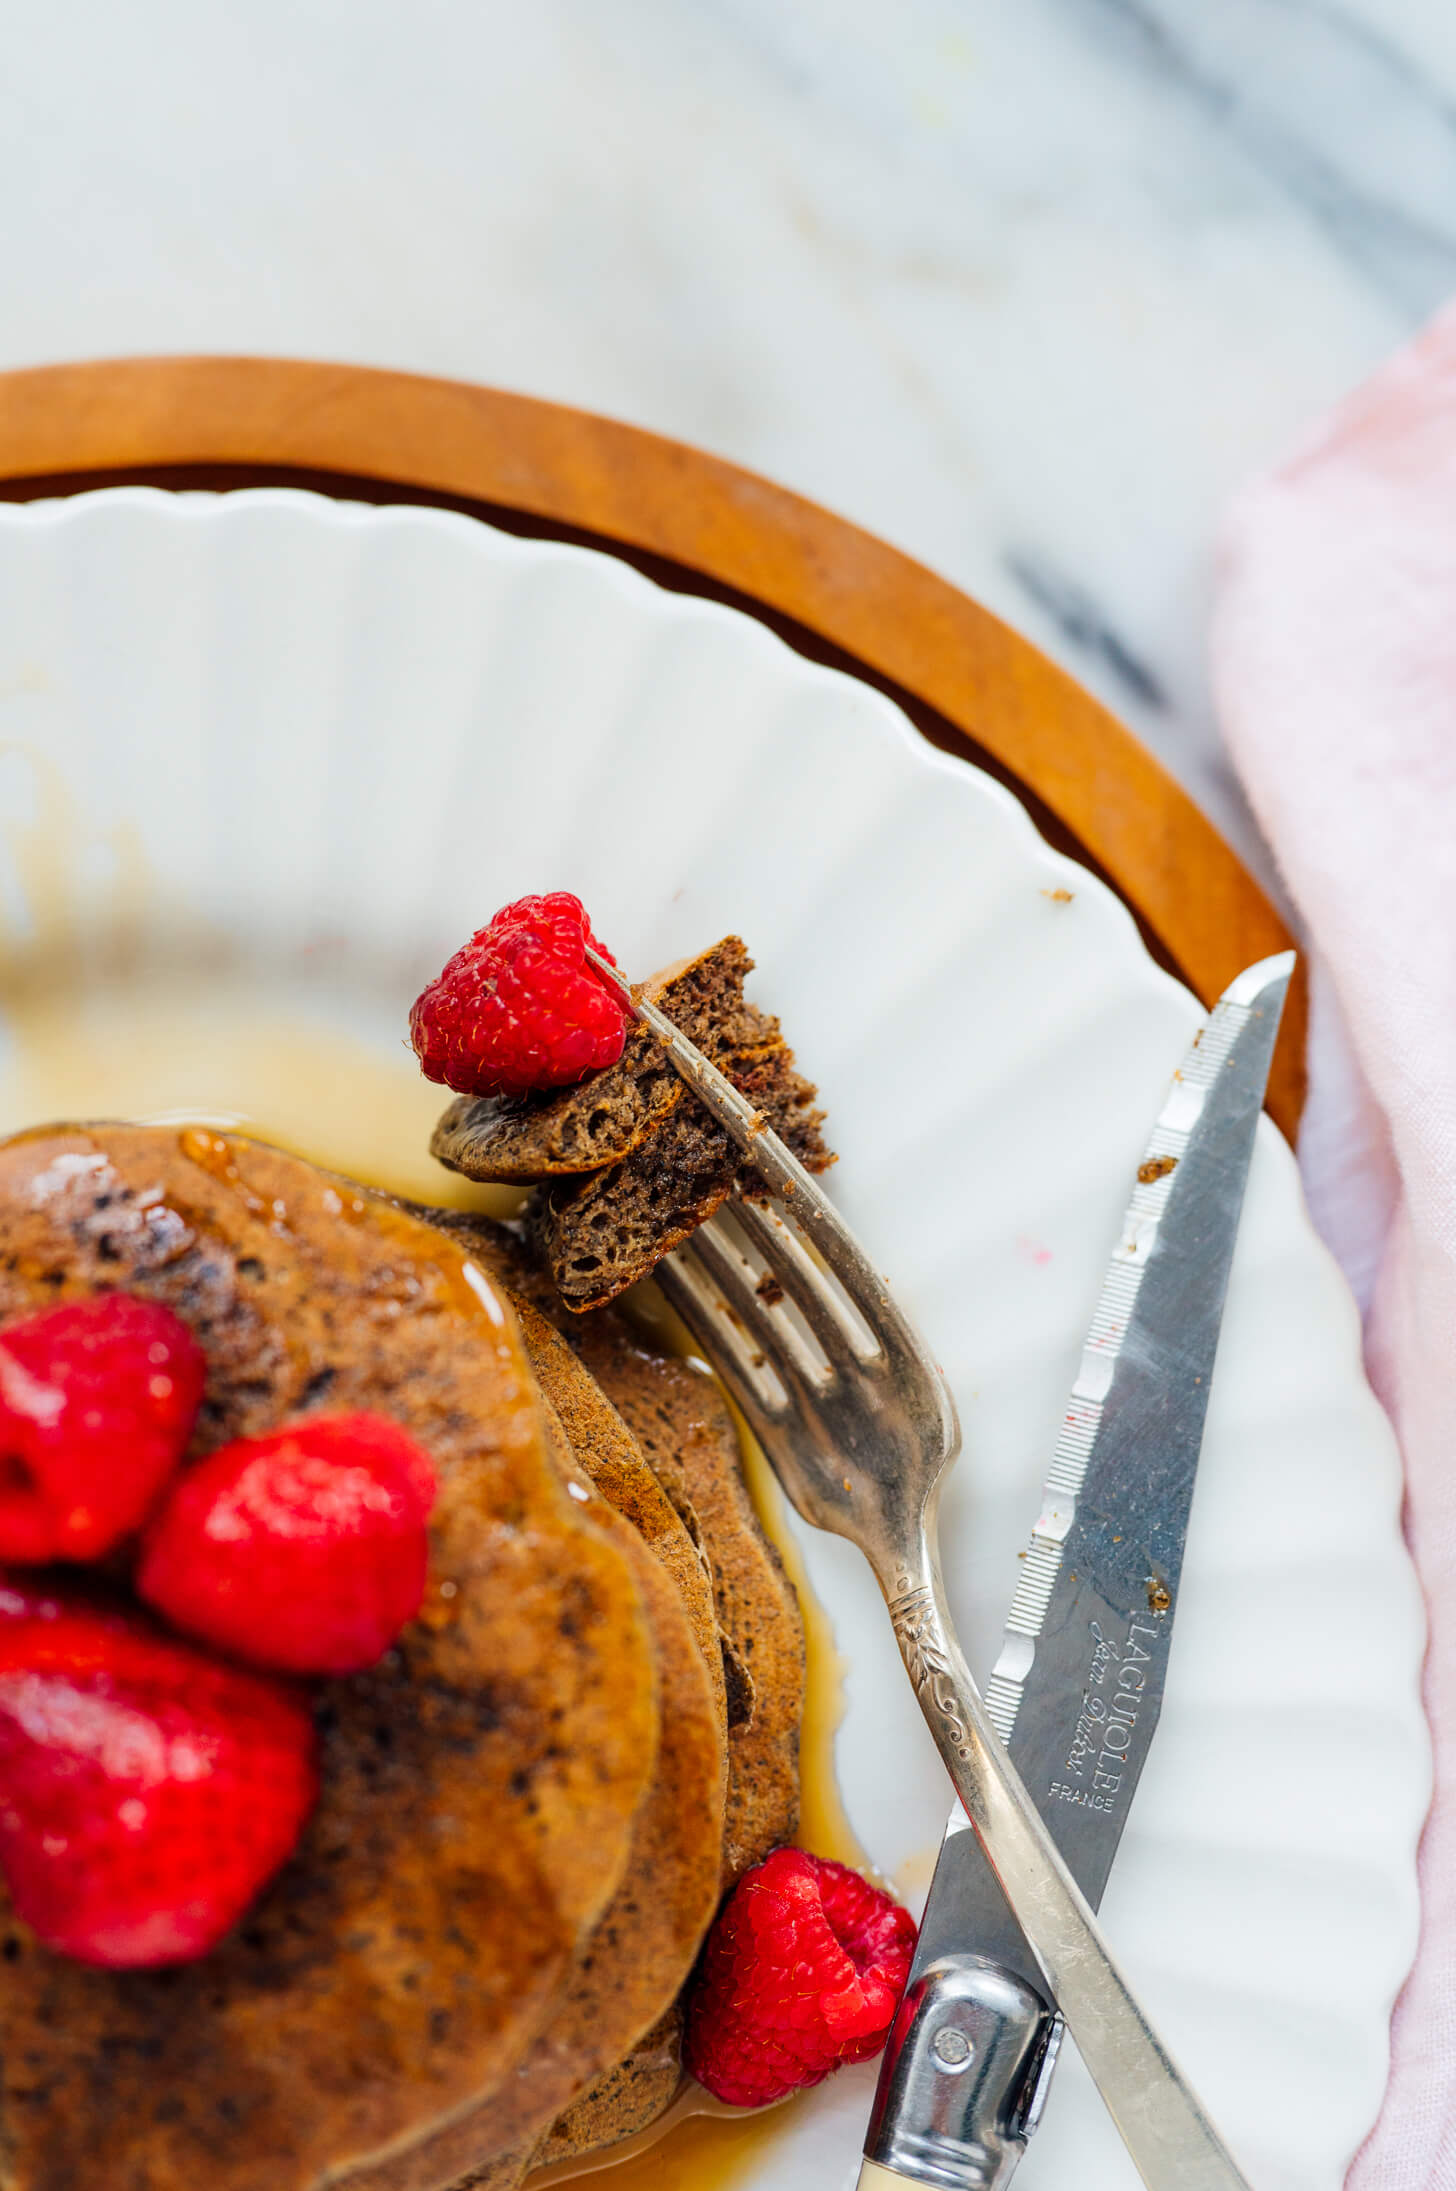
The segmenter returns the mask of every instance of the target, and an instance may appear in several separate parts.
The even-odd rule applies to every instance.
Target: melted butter
[[[402,1045],[398,1059],[311,1019],[263,1010],[245,983],[134,976],[113,985],[63,984],[57,997],[40,983],[21,983],[4,998],[0,1066],[0,1134],[49,1121],[128,1117],[172,1121],[186,1129],[190,1155],[210,1169],[227,1171],[227,1131],[248,1133],[365,1183],[404,1197],[509,1215],[519,1202],[518,1191],[475,1186],[443,1170],[428,1155],[428,1138],[443,1101]],[[801,1599],[807,1646],[800,1843],[815,1852],[871,1871],[841,1802],[834,1762],[834,1740],[843,1715],[846,1664],[808,1580],[783,1497],[768,1463],[740,1423],[746,1474],[756,1509]],[[601,2174],[604,2191],[734,2191],[750,2183],[779,2130],[780,2108],[750,2114],[725,2109],[691,2086],[663,2120],[621,2148],[532,2178],[532,2188]],[[696,1359],[693,1342],[649,1287],[638,1311],[659,1340]]]

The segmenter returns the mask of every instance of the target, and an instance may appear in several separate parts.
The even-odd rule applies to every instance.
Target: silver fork
[[[808,1522],[854,1541],[875,1572],[918,1700],[973,1828],[1139,2172],[1153,2191],[1227,2191],[1247,2185],[1202,2106],[1139,2006],[994,1730],[950,1622],[938,1559],[937,1510],[941,1479],[961,1446],[956,1409],[945,1378],[874,1267],[808,1172],[725,1077],[652,1004],[635,997],[617,970],[589,949],[587,957],[628,1009],[648,1024],[695,1095],[731,1136],[776,1201],[769,1209],[739,1198],[657,1267],[658,1282],[731,1392],[793,1504]]]

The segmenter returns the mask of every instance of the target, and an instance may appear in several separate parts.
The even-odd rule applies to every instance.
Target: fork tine
[[[790,1412],[791,1394],[750,1337],[718,1306],[714,1281],[689,1244],[678,1248],[657,1267],[654,1277],[665,1298],[698,1340],[718,1376],[760,1439],[783,1426]]]
[[[831,1336],[832,1353],[820,1345],[810,1328],[801,1331],[792,1317],[776,1306],[766,1303],[758,1292],[759,1274],[744,1258],[735,1241],[717,1218],[700,1228],[690,1242],[722,1299],[723,1306],[742,1328],[750,1345],[762,1351],[783,1380],[795,1379],[820,1391],[835,1373],[836,1357],[843,1360],[844,1342],[842,1334]]]
[[[874,1362],[883,1351],[875,1334],[843,1289],[815,1263],[795,1229],[775,1212],[743,1199],[733,1204],[733,1220],[760,1255],[768,1271],[783,1288],[814,1333],[831,1361],[847,1344],[860,1363]]]
[[[718,1298],[715,1306],[732,1317],[751,1351],[768,1351],[760,1346],[756,1326],[763,1305],[756,1302],[752,1280],[737,1257],[730,1254],[710,1223],[700,1228],[674,1252],[676,1260],[695,1261],[701,1265],[711,1288]]]

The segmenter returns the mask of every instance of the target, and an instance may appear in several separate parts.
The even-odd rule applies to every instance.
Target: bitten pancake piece
[[[600,1307],[638,1281],[724,1202],[735,1187],[753,1192],[736,1145],[689,1092],[648,1027],[632,1023],[621,1059],[571,1088],[518,1098],[460,1098],[445,1111],[430,1145],[440,1162],[479,1181],[539,1183],[528,1217],[538,1256],[568,1306],[577,1311]],[[727,1074],[812,1173],[835,1161],[822,1136],[815,1089],[797,1070],[777,1021],[746,1002],[741,991],[752,962],[739,938],[730,936],[696,958],[656,974],[640,988]]]
[[[199,1962],[159,1972],[93,1970],[42,1949],[13,1914],[4,1921],[5,1986],[0,1992],[0,2180],[8,2191],[198,2191],[307,2191],[360,2157],[409,2141],[502,2085],[569,1991],[580,1946],[620,1888],[655,1765],[659,1699],[653,1630],[635,1565],[566,1491],[551,1457],[544,1409],[509,1307],[468,1252],[386,1201],[262,1145],[197,1129],[94,1126],[29,1134],[0,1145],[0,1318],[114,1287],[164,1302],[194,1329],[209,1362],[195,1454],[309,1409],[373,1408],[398,1420],[432,1453],[439,1475],[425,1607],[384,1661],[365,1675],[317,1685],[323,1793],[296,1853],[228,1940]]]
[[[660,1260],[722,1206],[736,1186],[751,1192],[753,1174],[743,1172],[741,1153],[724,1129],[693,1099],[681,1105],[619,1163],[577,1179],[553,1181],[536,1189],[525,1218],[537,1253],[569,1309],[578,1312],[601,1307],[649,1274]],[[722,1060],[727,1076],[810,1172],[822,1172],[835,1160],[822,1139],[823,1112],[815,1106],[816,1089],[795,1070],[791,1050],[782,1044]]]
[[[633,1022],[620,1060],[575,1086],[516,1098],[460,1097],[442,1115],[430,1144],[433,1155],[449,1168],[476,1179],[511,1183],[593,1171],[622,1160],[654,1126],[683,1102],[687,1091],[648,1026]],[[694,957],[661,970],[637,987],[718,1063],[733,1054],[770,1046],[780,1040],[778,1021],[743,999],[743,982],[754,965],[739,937],[730,936]]]
[[[696,1642],[667,1573],[629,1522],[596,1496],[550,1401],[546,1404],[560,1468],[570,1488],[630,1561],[650,1611],[660,1670],[661,1721],[656,1778],[639,1812],[628,1866],[611,1904],[581,1950],[564,1997],[518,2069],[488,2100],[398,2155],[343,2178],[347,2191],[436,2191],[443,2184],[489,2183],[500,2186],[520,2180],[536,2140],[564,2106],[629,2047],[678,1995],[718,1904],[726,1756],[717,1704]]]

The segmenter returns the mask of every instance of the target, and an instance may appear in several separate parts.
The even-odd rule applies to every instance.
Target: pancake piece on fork
[[[651,1271],[657,1261],[715,1211],[737,1187],[752,1193],[737,1147],[690,1093],[646,1025],[634,1021],[619,1060],[571,1087],[520,1097],[457,1097],[440,1119],[431,1142],[432,1153],[449,1168],[481,1182],[537,1184],[526,1215],[534,1250],[566,1305],[581,1313],[603,1306]],[[652,976],[637,992],[656,1004],[739,1086],[811,1171],[822,1171],[835,1160],[823,1140],[815,1089],[798,1071],[777,1020],[743,998],[743,982],[753,964],[739,938],[731,937]]]

